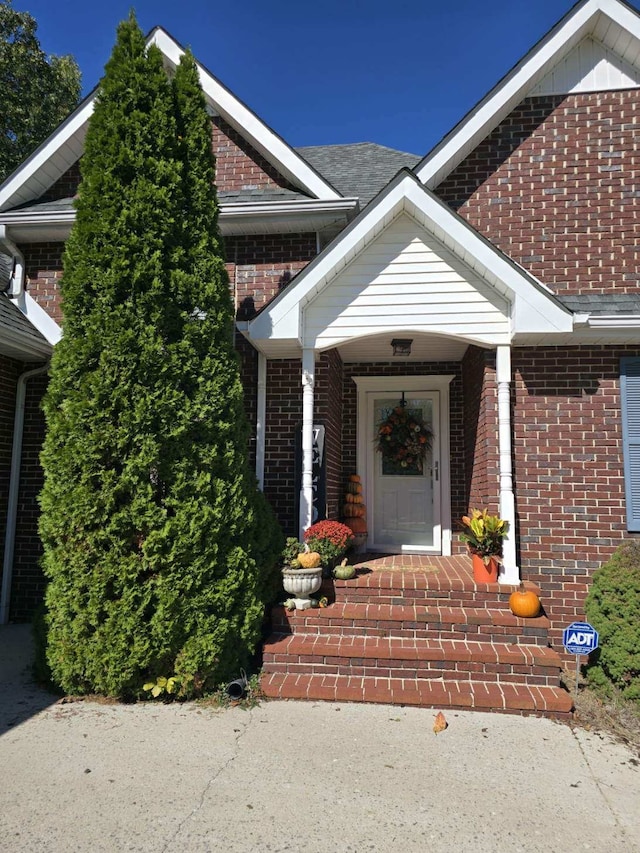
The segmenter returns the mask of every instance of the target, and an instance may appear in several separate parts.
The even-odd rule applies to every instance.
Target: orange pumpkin
[[[509,605],[513,614],[519,617],[529,618],[538,616],[540,611],[540,601],[536,593],[531,590],[527,590],[523,582],[521,583],[519,589],[513,592],[509,599]]]
[[[348,478],[349,482],[355,483],[359,483],[360,479],[359,475],[355,474],[351,474]]]
[[[345,520],[345,524],[351,529],[354,534],[365,533],[367,532],[367,524],[365,518],[349,518]]]

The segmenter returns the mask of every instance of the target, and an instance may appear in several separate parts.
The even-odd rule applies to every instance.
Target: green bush
[[[609,561],[596,571],[585,605],[587,618],[599,633],[599,647],[591,656],[587,672],[590,681],[594,684],[605,687],[610,683],[619,689],[624,697],[636,700],[640,699],[640,541],[630,540],[619,547]]]
[[[49,579],[47,657],[55,681],[69,693],[101,693],[128,699],[142,695],[143,684],[174,676],[183,696],[201,695],[247,668],[259,639],[265,605],[278,590],[277,562],[282,546],[281,534],[248,464],[248,428],[234,343],[234,315],[217,222],[218,212],[210,124],[193,56],[185,54],[170,82],[155,46],[148,49],[133,16],[121,25],[87,132],[76,220],[66,247],[62,285],[65,334],[54,352],[45,410],[48,429],[42,456],[45,482],[41,498],[45,573]]]

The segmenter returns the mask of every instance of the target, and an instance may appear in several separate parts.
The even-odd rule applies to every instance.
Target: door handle
[[[435,482],[439,482],[439,462],[435,460],[434,466]]]

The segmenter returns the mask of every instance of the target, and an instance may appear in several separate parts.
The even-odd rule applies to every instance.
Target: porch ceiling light
[[[409,356],[411,353],[411,348],[413,339],[392,339],[391,344],[393,351],[393,356]]]

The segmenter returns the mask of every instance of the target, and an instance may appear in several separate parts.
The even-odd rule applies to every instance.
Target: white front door
[[[405,392],[404,401],[405,410],[427,425],[434,433],[433,443],[422,465],[401,463],[385,457],[377,449],[378,428],[401,402],[402,389],[395,392],[367,392],[367,431],[369,447],[366,479],[369,522],[369,549],[391,552],[424,552],[441,553],[441,523],[440,514],[441,498],[440,477],[439,392],[426,389]]]

